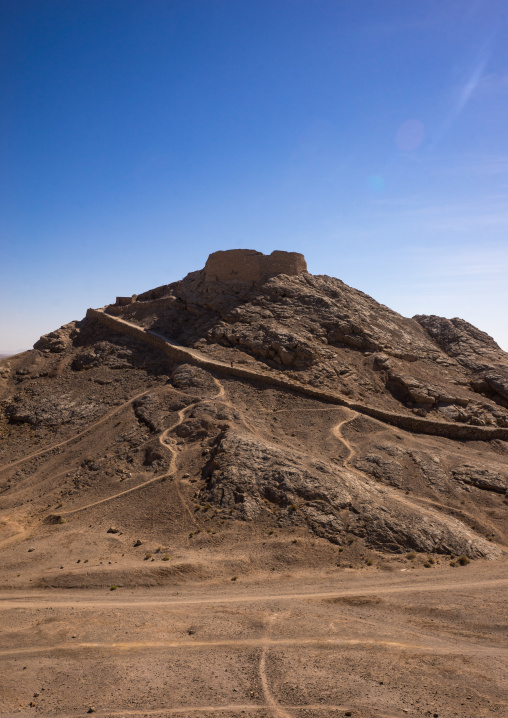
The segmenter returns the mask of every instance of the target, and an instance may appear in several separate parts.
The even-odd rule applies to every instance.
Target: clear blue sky
[[[40,335],[84,314],[88,306],[102,306],[120,295],[135,293],[178,279],[203,265],[210,251],[239,247],[294,250],[304,252],[311,272],[335,275],[407,316],[420,313],[460,316],[489,332],[508,350],[508,5],[505,0],[161,0],[0,0],[1,111],[0,116],[0,351],[29,348]]]

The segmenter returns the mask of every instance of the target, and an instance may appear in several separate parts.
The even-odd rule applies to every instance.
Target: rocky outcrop
[[[318,535],[338,544],[345,543],[349,534],[360,537],[370,546],[400,552],[410,549],[449,554],[465,554],[471,557],[495,557],[500,551],[456,519],[425,510],[405,500],[399,499],[374,483],[363,482],[352,472],[289,450],[285,450],[248,435],[228,430],[217,447],[208,467],[209,477],[201,496],[221,509],[233,510],[238,517],[251,521],[270,514],[275,525],[307,525]]]
[[[452,473],[455,480],[471,485],[484,490],[491,491],[502,494],[508,494],[508,470],[495,472],[490,469],[483,466],[478,466],[465,464],[454,469]]]
[[[476,375],[471,381],[471,387],[475,391],[491,397],[499,404],[508,408],[508,359],[505,352],[499,347],[492,337],[478,329],[466,321],[459,318],[448,319],[436,316],[417,315],[414,318],[449,356],[456,358],[458,362]]]
[[[434,315],[417,315],[413,317],[425,330],[441,349],[445,351],[449,356],[454,357],[462,364],[473,370],[478,371],[499,363],[505,364],[507,360],[506,354],[489,335],[461,318],[448,319]]]
[[[92,419],[99,415],[103,408],[99,403],[93,404],[83,404],[77,397],[67,393],[59,396],[26,398],[16,397],[12,403],[8,403],[4,409],[6,417],[12,422],[16,423],[50,427]]]
[[[34,349],[38,349],[44,351],[56,353],[60,353],[66,350],[71,344],[72,340],[76,335],[80,322],[73,321],[63,326],[59,329],[42,336],[34,345]]]

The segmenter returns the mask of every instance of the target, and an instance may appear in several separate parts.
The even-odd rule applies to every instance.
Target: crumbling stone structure
[[[304,256],[299,252],[273,251],[269,256],[255,250],[243,249],[235,249],[233,250],[218,251],[209,255],[204,269],[206,281],[245,281],[258,282],[266,280],[269,276],[277,274],[284,274],[292,276],[307,272],[307,266]]]
[[[128,297],[116,297],[116,300],[115,305],[118,306],[125,306],[133,303],[137,301],[137,296],[138,295],[134,294],[132,296]]]

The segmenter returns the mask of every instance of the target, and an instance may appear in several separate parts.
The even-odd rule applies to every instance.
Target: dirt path
[[[271,710],[274,718],[291,718],[291,715],[281,707],[270,690],[268,676],[266,668],[266,659],[269,646],[274,641],[270,639],[270,632],[272,626],[277,617],[273,613],[268,620],[266,632],[267,633],[266,637],[262,639],[262,647],[259,664],[259,673],[264,697],[267,704]]]
[[[491,589],[504,587],[508,588],[508,577],[495,579],[465,580],[458,582],[441,582],[429,579],[425,581],[384,586],[356,585],[352,588],[342,590],[315,592],[271,593],[246,594],[234,596],[212,596],[153,599],[149,600],[127,597],[119,599],[110,594],[105,599],[82,599],[73,590],[73,598],[63,599],[53,594],[49,596],[40,596],[36,599],[28,599],[23,596],[13,597],[12,592],[0,594],[0,610],[10,610],[14,608],[23,608],[32,609],[50,607],[76,607],[102,610],[106,607],[127,608],[166,606],[211,605],[216,604],[255,603],[300,600],[321,600],[397,594],[428,593],[451,591],[480,590],[486,593]]]
[[[169,478],[175,474],[177,469],[176,461],[177,449],[166,442],[169,434],[182,424],[186,417],[187,412],[196,408],[196,404],[192,404],[177,411],[177,422],[161,433],[158,438],[159,444],[171,453],[169,470],[160,475],[154,477],[145,482],[105,498],[96,501],[82,507],[59,513],[60,516],[69,516],[108,502],[141,489],[157,481]],[[185,500],[178,485],[176,485],[177,492],[183,508],[189,516],[193,524],[197,525],[196,520]],[[210,398],[202,401],[212,401],[219,400],[225,396],[225,390],[222,384],[218,380],[213,378],[218,390],[217,394]]]
[[[258,638],[235,638],[219,640],[146,641],[96,642],[71,642],[40,646],[31,646],[0,650],[0,656],[8,657],[44,653],[88,651],[108,651],[125,653],[131,651],[163,649],[182,650],[194,650],[206,648],[261,648],[259,671],[265,699],[276,715],[282,718],[289,718],[285,712],[281,710],[269,687],[266,669],[266,656],[269,648],[278,648],[312,646],[323,647],[357,647],[365,646],[384,650],[430,652],[434,654],[463,654],[467,648],[469,654],[501,656],[508,656],[508,646],[486,645],[462,641],[438,639],[430,635],[425,642],[384,640],[372,638],[341,638],[322,635],[307,637],[285,638],[262,637]]]
[[[91,424],[84,429],[65,440],[51,445],[29,455],[16,460],[0,468],[0,472],[4,470],[9,469],[24,462],[42,455],[48,452],[66,445],[91,431],[105,422],[131,404],[136,400],[154,389],[148,389],[132,397],[106,414],[99,420]]]
[[[254,712],[271,710],[269,705],[257,703],[234,703],[236,704],[189,706],[138,710],[128,709],[123,709],[119,711],[104,709],[95,709],[94,716],[105,716],[109,718],[113,716],[150,716],[183,715],[198,713],[221,713],[231,713],[235,715]],[[350,706],[345,704],[341,705],[322,703],[318,704],[304,704],[284,705],[285,708],[296,711],[329,711],[346,712]],[[376,718],[399,718],[400,713],[388,713],[384,710],[376,709]],[[77,713],[63,713],[59,711],[58,718],[76,718]]]
[[[352,417],[344,419],[332,428],[332,434],[346,447],[347,455],[344,461],[344,466],[361,478],[363,482],[371,482],[371,479],[363,472],[353,466],[352,463],[356,455],[356,449],[344,436],[342,432],[342,428],[353,421],[361,415],[354,410]],[[463,525],[465,529],[469,530],[469,527],[458,519],[447,515],[443,516],[441,512],[437,511],[433,511],[412,501],[401,495],[394,489],[383,485],[382,489],[383,493],[389,494],[391,498],[415,511],[415,510],[432,518],[439,516],[440,520],[445,519],[452,522],[457,522]]]

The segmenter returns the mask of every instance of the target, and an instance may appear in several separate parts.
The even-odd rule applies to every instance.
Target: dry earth
[[[298,272],[295,276],[277,275],[259,282],[207,281],[203,272],[89,315],[40,339],[32,351],[0,360],[0,596],[2,673],[0,703],[3,715],[111,716],[176,715],[294,718],[349,715],[367,717],[508,715],[507,559],[508,447],[507,357],[490,338],[461,320],[402,317],[334,279]]]
[[[144,589],[3,592],[0,596],[2,623],[2,715],[39,715],[84,716],[92,707],[99,716],[170,715],[288,717],[351,715],[364,718],[415,716],[507,716],[507,689],[506,594],[508,575],[505,561],[500,565],[465,566],[460,572],[445,566],[431,572],[420,569],[297,571],[283,577],[256,572],[240,580]]]

